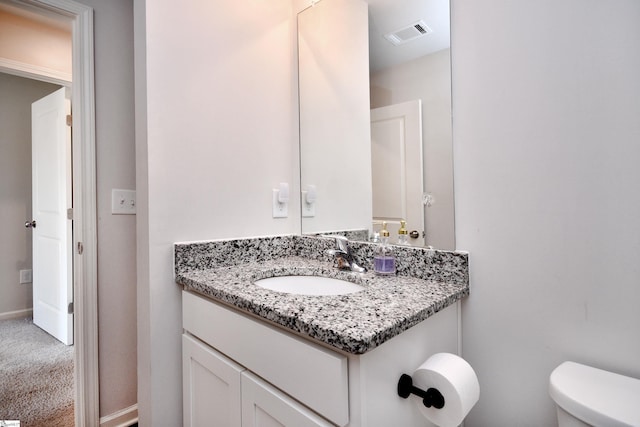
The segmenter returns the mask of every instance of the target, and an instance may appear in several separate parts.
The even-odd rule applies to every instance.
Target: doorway
[[[32,132],[33,117],[31,105],[45,99],[41,107],[50,107],[53,94],[56,107],[65,97],[66,88],[46,82],[0,73],[0,151],[0,236],[0,284],[0,341],[3,345],[0,349],[0,419],[14,418],[31,425],[73,425],[74,414],[73,351],[68,330],[72,323],[67,321],[65,335],[56,330],[43,331],[49,326],[58,327],[57,317],[48,316],[48,308],[55,307],[58,294],[49,279],[61,282],[59,275],[53,275],[46,271],[49,265],[59,265],[70,259],[71,241],[64,245],[48,238],[52,228],[57,232],[61,221],[51,221],[51,214],[56,212],[48,206],[39,206],[44,215],[37,215],[40,228],[28,230],[23,227],[25,216],[32,219],[32,175],[49,188],[44,188],[42,201],[48,205],[60,203],[58,195],[68,192],[66,181],[60,186],[60,180],[48,173],[55,170],[56,149],[65,148],[64,157],[68,158],[66,140],[57,146],[51,143],[51,133],[44,125],[39,132]],[[46,111],[43,124],[58,122],[57,128],[66,134],[66,122],[54,119],[57,111],[39,108],[40,113]],[[35,231],[41,232],[40,238],[45,250],[34,250],[32,245]],[[32,136],[37,133],[44,146],[42,150],[32,149]],[[61,255],[48,253],[47,249],[59,247],[66,249]],[[30,307],[37,305],[39,320],[34,322]],[[44,173],[33,173],[32,163],[40,163]],[[33,253],[38,254],[44,269],[33,262]],[[33,272],[36,279],[32,280],[20,272]],[[31,304],[33,294],[42,304]],[[32,293],[33,284],[41,292]],[[67,288],[71,282],[64,280]],[[39,324],[44,315],[45,323]]]
[[[95,138],[93,23],[93,8],[68,0],[16,0],[11,3],[30,13],[70,22],[72,29],[72,72],[73,76],[71,101],[74,106],[72,136],[74,142],[72,155],[74,167],[72,179],[74,207],[73,214],[74,225],[73,248],[73,288],[75,299],[74,339],[75,423],[78,427],[99,425],[97,307],[97,252]],[[45,75],[38,69],[23,63],[0,62],[0,71],[25,77],[51,81],[52,77]]]

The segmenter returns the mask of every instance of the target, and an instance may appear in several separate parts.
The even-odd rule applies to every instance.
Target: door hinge
[[[74,312],[74,303],[72,302],[71,301],[68,305],[68,314],[73,314]]]
[[[67,219],[69,220],[73,220],[73,210],[72,208],[68,208],[67,211]]]
[[[68,115],[66,115],[66,125],[68,126],[72,126],[72,115],[70,114]]]
[[[82,255],[83,251],[83,246],[82,242],[78,242],[77,245],[77,251],[79,255]]]

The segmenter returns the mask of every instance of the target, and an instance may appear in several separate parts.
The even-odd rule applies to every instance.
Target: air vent
[[[432,31],[426,24],[423,20],[421,20],[412,24],[397,30],[383,36],[394,45],[400,45],[416,39],[431,33]]]

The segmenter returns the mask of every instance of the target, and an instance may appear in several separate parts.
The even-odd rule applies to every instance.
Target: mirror
[[[393,240],[397,235],[400,219],[407,220],[407,230],[419,236],[409,240],[415,246],[429,245],[439,249],[454,249],[453,181],[451,129],[451,92],[449,10],[449,0],[325,0],[313,2],[309,1],[298,14],[298,37],[301,177],[302,201],[302,234],[311,234],[362,229],[361,238],[372,237],[385,220]]]

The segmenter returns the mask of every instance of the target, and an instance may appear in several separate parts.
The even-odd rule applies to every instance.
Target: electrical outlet
[[[112,189],[112,214],[136,214],[136,194],[135,190]]]
[[[20,275],[20,284],[23,284],[32,283],[32,270],[30,269],[24,269],[26,270],[21,270],[19,271]]]

